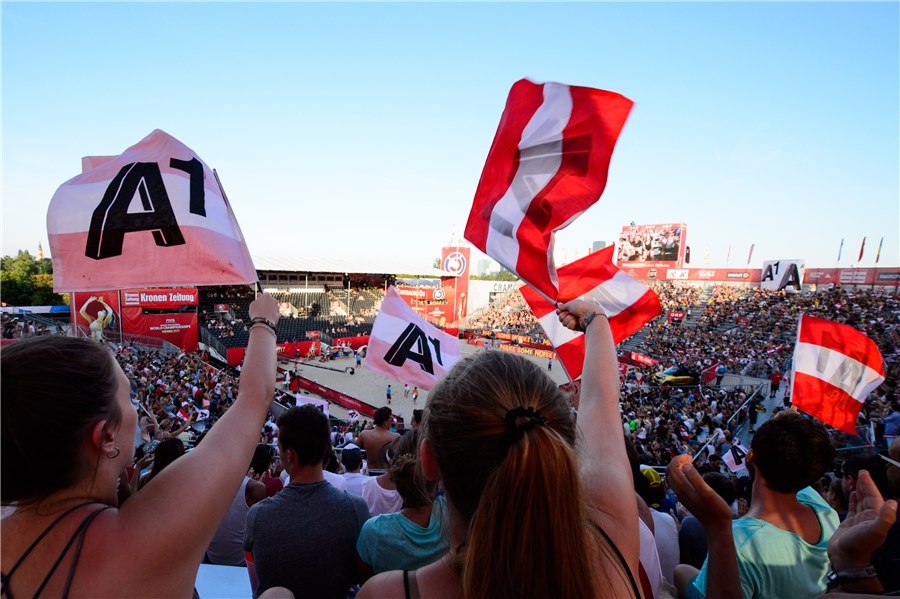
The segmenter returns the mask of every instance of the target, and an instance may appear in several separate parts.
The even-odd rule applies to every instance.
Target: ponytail
[[[553,430],[544,426],[538,426],[512,445],[505,459],[487,480],[479,503],[469,528],[469,539],[464,551],[461,583],[463,599],[492,599],[498,597],[589,597],[596,594],[597,587],[593,579],[592,556],[584,534],[571,534],[585,529],[586,519],[575,456],[571,447]],[[575,489],[561,481],[577,481]]]

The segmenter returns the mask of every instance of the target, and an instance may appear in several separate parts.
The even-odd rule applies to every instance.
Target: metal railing
[[[104,329],[101,334],[104,341],[112,344],[123,345],[132,343],[138,345],[154,350],[160,351],[165,354],[180,354],[182,350],[178,347],[164,340],[155,337],[126,333],[121,333],[117,330]],[[72,325],[75,335],[90,339],[93,339],[93,333],[88,326],[81,325]]]

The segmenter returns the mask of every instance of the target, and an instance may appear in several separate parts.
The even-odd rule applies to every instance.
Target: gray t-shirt
[[[291,483],[274,496],[254,505],[247,516],[243,548],[252,553],[258,581],[257,595],[274,586],[286,587],[298,597],[310,597],[344,599],[356,573],[356,544],[361,528],[370,515],[363,499],[339,490],[326,481],[308,484]]]

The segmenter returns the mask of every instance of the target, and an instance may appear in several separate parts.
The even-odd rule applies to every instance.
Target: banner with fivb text
[[[123,333],[140,335],[159,338],[186,351],[195,351],[198,347],[198,321],[197,308],[199,297],[198,288],[151,289],[144,288],[121,290],[122,302]]]

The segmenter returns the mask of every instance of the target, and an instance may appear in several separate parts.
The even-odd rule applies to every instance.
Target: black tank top
[[[70,589],[86,532],[97,515],[110,507],[104,506],[87,515],[74,531],[56,560],[34,594],[35,599],[39,597],[59,566],[74,544],[75,548],[62,594],[63,599],[67,597]],[[9,584],[12,576],[18,568],[36,547],[56,525],[72,512],[90,504],[80,504],[64,512],[45,529],[22,555],[10,570],[8,574],[0,574],[2,578],[2,586],[0,586],[0,594],[8,599],[14,599],[9,589]]]

